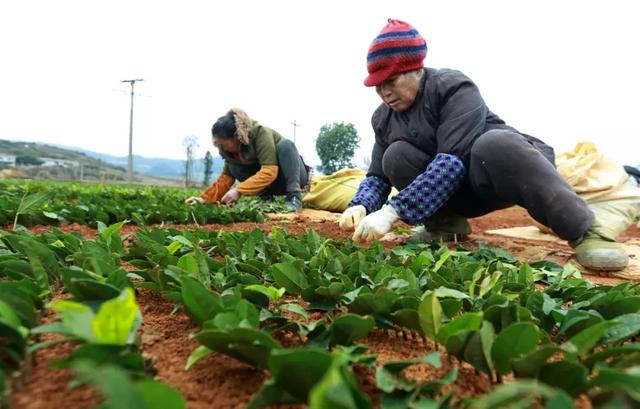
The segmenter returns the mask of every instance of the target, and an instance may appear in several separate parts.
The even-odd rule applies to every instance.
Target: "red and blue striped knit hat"
[[[427,53],[427,47],[426,42],[416,29],[401,20],[389,19],[387,24],[370,45],[367,57],[367,69],[369,74],[364,81],[365,86],[377,86],[390,76],[394,74],[416,70],[423,68],[423,61]]]

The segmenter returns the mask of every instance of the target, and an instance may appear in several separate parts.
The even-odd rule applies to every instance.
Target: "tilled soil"
[[[259,389],[267,374],[223,355],[211,355],[196,364],[188,372],[184,369],[188,356],[199,345],[188,336],[199,329],[181,309],[174,311],[174,305],[152,291],[139,289],[136,296],[143,315],[143,323],[139,332],[145,356],[150,359],[157,373],[157,378],[179,389],[186,399],[190,409],[222,408],[243,408]],[[81,409],[93,407],[98,401],[98,394],[85,387],[69,390],[67,386],[74,376],[69,371],[53,368],[47,364],[47,360],[64,357],[72,350],[73,345],[58,345],[36,353],[31,366],[15,383],[10,402],[15,409],[41,409],[64,405],[65,409]],[[471,221],[474,232],[463,245],[473,247],[482,242],[510,250],[519,260],[528,261],[549,258],[561,263],[566,262],[574,256],[571,250],[565,243],[530,241],[487,235],[484,230],[531,225],[531,220],[522,208],[510,208]],[[378,363],[419,357],[434,351],[435,347],[431,341],[381,330],[376,330],[361,343],[368,345],[370,353],[376,354]],[[460,369],[455,385],[457,398],[486,394],[492,388],[486,375],[476,373],[469,365],[451,360],[442,349],[442,369],[436,369],[428,365],[416,365],[405,370],[405,376],[416,381],[424,381],[443,376],[455,365]],[[262,224],[246,223],[200,226],[207,229],[221,229],[229,231],[248,231],[258,228],[268,233],[273,227],[284,227],[289,233],[297,234],[313,228],[322,236],[347,239],[349,235],[341,231],[335,222],[327,221],[310,221],[298,216],[289,220]],[[357,367],[355,373],[362,388],[377,405],[379,398],[375,385],[375,372],[367,367]],[[63,231],[75,231],[87,238],[96,236],[96,230],[73,224],[60,226]],[[594,283],[615,284],[623,280],[608,277],[588,276]],[[640,238],[640,233],[636,227],[631,227],[621,239]],[[48,226],[37,226],[30,230],[38,233],[51,228]],[[122,233],[133,233],[138,229],[134,226],[125,226]],[[53,318],[47,313],[42,322],[48,322]],[[281,407],[295,408],[303,405],[290,405]],[[396,244],[387,242],[385,246],[392,247]],[[164,226],[182,228],[186,226]],[[579,406],[588,407],[588,403]]]

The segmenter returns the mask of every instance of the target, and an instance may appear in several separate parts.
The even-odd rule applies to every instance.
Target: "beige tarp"
[[[557,169],[560,174],[587,203],[594,203],[622,199],[640,199],[640,189],[625,183],[629,177],[622,165],[617,163],[601,154],[594,144],[589,142],[581,142],[576,145],[573,151],[559,154],[556,158]]]

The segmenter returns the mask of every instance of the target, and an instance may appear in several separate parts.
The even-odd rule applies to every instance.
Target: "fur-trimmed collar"
[[[236,131],[235,136],[238,141],[243,145],[249,145],[251,134],[252,125],[252,121],[246,112],[239,108],[233,108],[228,111],[233,115],[236,127]]]

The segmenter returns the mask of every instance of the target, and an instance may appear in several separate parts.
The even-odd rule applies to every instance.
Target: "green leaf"
[[[12,279],[16,280],[20,280],[23,278],[33,279],[34,275],[33,270],[31,266],[27,261],[21,260],[6,260],[0,262],[0,275],[4,275]],[[48,283],[48,279],[44,281]]]
[[[348,373],[346,369],[341,366],[339,361],[335,359],[333,363],[322,379],[314,386],[309,395],[309,409],[369,409],[373,407],[364,394],[357,388],[357,384],[352,374]]]
[[[591,388],[600,388],[605,391],[623,391],[627,393],[636,401],[640,401],[640,374],[636,369],[635,373],[628,371],[627,372],[612,368],[601,368],[598,372],[596,378],[592,380],[589,386]]]
[[[464,360],[472,365],[477,371],[486,373],[491,376],[492,374],[492,369],[489,363],[492,360],[490,355],[486,356],[484,352],[485,349],[482,342],[480,332],[474,332],[466,344],[463,354]]]
[[[122,345],[132,342],[141,320],[139,308],[135,300],[134,290],[130,288],[126,288],[118,298],[104,302],[100,307],[91,325],[93,332],[100,343]]]
[[[438,260],[435,264],[432,271],[436,272],[440,269],[445,262],[452,256],[453,252],[449,251],[445,251],[445,252],[441,254]]]
[[[184,246],[178,241],[174,241],[169,244],[170,245],[165,246],[165,247],[169,253],[169,254],[173,255]]]
[[[80,301],[91,300],[108,300],[113,298],[119,296],[121,291],[116,287],[109,284],[98,281],[94,279],[90,279],[72,278],[70,281],[70,286],[66,288]]]
[[[0,299],[0,319],[4,320],[4,321],[12,326],[16,329],[21,326],[21,322],[18,316],[15,312],[10,306],[10,305]]]
[[[181,235],[176,235],[169,238],[173,241],[176,241],[187,247],[191,248],[195,248],[196,247],[192,241]]]
[[[16,213],[19,214],[25,214],[30,212],[31,210],[40,205],[48,198],[46,192],[39,192],[23,197],[19,205],[18,209]]]
[[[603,321],[583,330],[563,344],[562,345],[562,349],[569,353],[582,357],[594,347],[607,331],[610,328],[618,324],[618,321]]]
[[[270,301],[277,304],[279,300],[283,293],[279,292],[285,288],[277,289],[274,287],[267,287],[263,285],[257,284],[252,285],[244,286],[243,291],[251,291],[260,293],[266,296]]]
[[[540,370],[547,362],[550,357],[557,353],[562,351],[562,349],[556,345],[545,345],[540,348],[512,361],[512,366],[516,377],[532,378],[536,378]]]
[[[539,380],[553,386],[561,389],[567,392],[573,397],[577,397],[586,389],[588,382],[588,372],[587,368],[580,364],[567,361],[558,361],[544,365],[540,370],[538,377]]]
[[[483,323],[480,332],[480,338],[482,346],[483,353],[489,370],[488,374],[491,377],[494,370],[494,365],[491,353],[493,346],[496,337],[494,328],[492,324],[488,321],[483,321]]]
[[[260,320],[259,313],[253,304],[243,299],[237,301],[233,311],[221,312],[215,315],[213,320],[205,322],[205,327],[215,329],[232,329],[237,327],[250,328],[258,328]]]
[[[451,298],[463,300],[464,299],[471,299],[471,297],[467,294],[458,290],[453,289],[444,287],[440,287],[435,290],[437,294],[438,298]]]
[[[186,409],[186,403],[185,398],[181,395],[179,391],[163,383],[150,379],[147,379],[137,382],[136,388],[141,395],[148,408],[167,409]]]
[[[601,362],[605,362],[608,358],[621,355],[632,355],[640,353],[640,344],[634,343],[629,343],[622,346],[614,348],[608,348],[596,353],[589,356],[584,360],[584,364],[589,368],[593,368],[596,363]]]
[[[180,278],[182,286],[181,291],[182,300],[188,313],[197,323],[201,324],[206,321],[214,318],[216,315],[224,310],[222,299],[219,295],[208,290],[198,281],[192,277],[182,276]]]
[[[335,319],[330,328],[330,346],[341,345],[349,346],[358,340],[366,337],[375,326],[375,322],[373,318],[369,316],[364,317],[354,314],[345,314]]]
[[[104,405],[110,409],[128,409],[133,408],[150,409],[133,383],[122,369],[112,366],[105,366],[96,368],[90,361],[81,361],[73,365],[74,370],[78,372],[82,381],[87,382],[96,387],[104,398]]]
[[[640,314],[635,313],[631,314],[626,314],[615,317],[617,324],[607,329],[600,343],[614,343],[620,341],[637,334],[640,332]]]
[[[403,308],[394,312],[392,315],[392,321],[396,324],[402,327],[411,329],[418,332],[422,335],[422,327],[421,327],[418,313],[416,309],[407,308]]]
[[[35,294],[31,298],[22,287],[27,285],[31,282],[25,280],[24,283],[0,282],[0,299],[9,305],[19,318],[22,324],[27,327],[31,327],[37,324],[37,319],[35,306],[34,302]]]
[[[431,339],[435,340],[442,324],[442,308],[438,299],[436,292],[429,292],[423,299],[418,309],[420,324],[425,335]]]
[[[49,218],[57,220],[58,218],[58,214],[53,212],[43,211],[43,215]]]
[[[533,350],[541,337],[540,330],[533,323],[526,322],[512,324],[508,327],[498,334],[492,347],[491,354],[496,370],[501,374],[507,374],[511,369],[511,361]]]
[[[349,311],[360,315],[375,314],[379,314],[383,315],[391,313],[394,302],[400,298],[400,295],[393,291],[387,288],[380,288],[374,293],[364,293],[356,297],[352,302],[348,304]]]
[[[558,335],[562,335],[566,333],[571,336],[576,334],[585,328],[592,326],[598,322],[602,322],[602,318],[596,313],[588,311],[569,309],[563,319],[558,331]]]
[[[437,335],[437,341],[445,345],[447,339],[451,336],[462,331],[476,331],[480,329],[483,319],[482,313],[474,312],[469,312],[460,316],[442,326]]]
[[[69,329],[68,333],[78,337],[88,342],[96,342],[96,337],[92,329],[92,322],[95,316],[95,315],[89,306],[78,302],[67,300],[58,300],[51,304],[51,308],[62,316],[63,324]]]
[[[257,329],[251,328],[234,328],[225,330],[214,330],[206,329],[194,335],[194,337],[197,341],[211,350],[218,352],[259,368],[265,368],[270,354],[273,349],[281,349],[280,345],[267,334]]]
[[[122,369],[109,365],[105,365],[98,367],[86,361],[81,361],[73,365],[74,370],[79,373],[81,380],[89,383],[97,388],[104,397],[104,407],[111,409],[186,409],[185,400],[179,392],[169,386],[153,380],[144,380],[134,383]]]
[[[309,285],[306,276],[292,264],[288,263],[278,263],[273,265],[270,270],[273,277],[278,286],[285,288],[290,295],[299,295]]]
[[[307,402],[310,391],[324,376],[331,365],[332,361],[331,355],[322,349],[318,348],[304,348],[273,350],[269,359],[268,364],[269,369],[276,385],[287,392],[301,402]]]
[[[109,243],[112,236],[120,231],[127,222],[128,224],[128,220],[123,220],[123,221],[113,224],[103,230],[100,230],[100,233],[107,243]]]
[[[288,303],[290,304],[285,304],[281,306],[281,309],[289,311],[294,313],[304,318],[304,319],[308,319],[308,316],[304,308],[303,308],[298,304],[292,303]]]
[[[502,271],[494,271],[491,276],[486,276],[481,283],[478,297],[481,298],[492,290],[497,283],[502,274]]]
[[[572,401],[564,392],[542,383],[535,381],[516,380],[515,382],[497,386],[492,392],[476,401],[471,405],[472,409],[516,408],[530,408],[535,398],[539,396],[548,401],[553,400],[555,403],[558,396],[564,396],[563,402]],[[574,409],[572,404],[569,406],[555,406],[554,409]]]
[[[599,310],[605,319],[612,319],[618,316],[627,314],[636,313],[640,310],[640,296],[631,297],[627,295],[627,297],[606,304],[599,308]]]
[[[299,400],[294,398],[280,387],[275,384],[274,380],[270,378],[265,380],[260,390],[253,396],[251,401],[247,405],[245,409],[259,409],[280,403],[299,403]]]
[[[493,326],[489,321],[483,321],[481,330],[474,332],[467,342],[463,354],[464,360],[468,362],[478,371],[484,372],[492,378],[494,367],[491,352],[495,337]]]
[[[187,273],[192,276],[196,276],[198,273],[198,265],[194,253],[187,253],[180,257],[176,265]]]
[[[189,370],[194,365],[201,360],[213,353],[210,349],[203,345],[201,345],[194,349],[188,358],[187,362],[185,366],[185,370]]]

